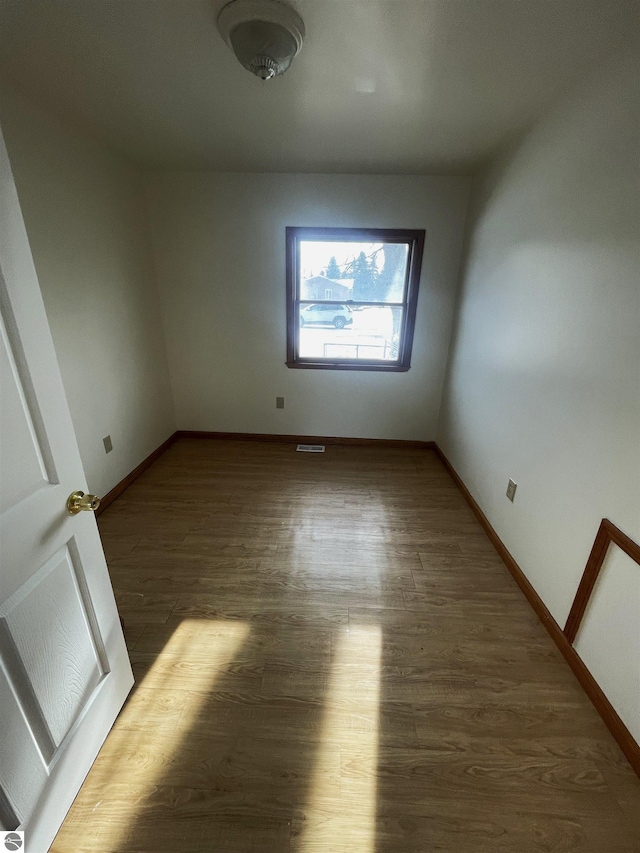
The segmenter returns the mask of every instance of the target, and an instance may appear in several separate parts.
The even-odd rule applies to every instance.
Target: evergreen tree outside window
[[[287,366],[292,367],[331,369],[407,371],[410,367],[425,232],[421,230],[324,228],[288,227],[286,231],[287,285]]]
[[[338,279],[342,277],[342,272],[339,267],[335,256],[332,256],[330,259],[325,272],[326,277],[333,279]]]

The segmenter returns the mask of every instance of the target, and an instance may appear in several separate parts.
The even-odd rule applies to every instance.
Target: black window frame
[[[287,350],[286,364],[288,368],[404,372],[410,369],[425,236],[425,230],[408,229],[352,228],[322,228],[291,226],[286,228],[286,300]],[[409,245],[405,279],[404,298],[402,302],[369,302],[358,300],[311,300],[301,299],[299,294],[300,242],[313,240],[339,242],[401,243]],[[304,358],[299,355],[300,305],[319,303],[339,305],[364,305],[402,307],[403,315],[397,359],[392,361],[379,359]]]

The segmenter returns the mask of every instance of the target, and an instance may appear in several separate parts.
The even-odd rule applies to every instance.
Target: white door
[[[71,516],[65,509],[68,496],[76,490],[88,491],[5,146],[0,132],[0,351],[0,829],[25,831],[25,848],[28,853],[46,853],[132,686],[133,678],[94,516],[90,511]]]

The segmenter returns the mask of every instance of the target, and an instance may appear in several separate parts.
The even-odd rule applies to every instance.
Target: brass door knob
[[[83,511],[96,511],[100,505],[100,498],[94,495],[86,494],[81,491],[74,491],[69,497],[66,504],[68,513],[73,515]]]

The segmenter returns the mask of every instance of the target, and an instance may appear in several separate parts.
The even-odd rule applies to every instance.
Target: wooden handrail
[[[574,599],[564,630],[567,639],[572,645],[576,637],[610,544],[613,542],[638,564],[640,564],[640,546],[608,519],[603,519],[600,525],[579,586]]]

